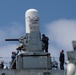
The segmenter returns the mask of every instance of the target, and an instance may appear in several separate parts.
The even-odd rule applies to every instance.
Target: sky
[[[50,52],[52,57],[55,57],[59,58],[59,54],[62,49],[63,49],[66,56],[67,52],[68,51],[69,51],[73,50],[72,45],[72,41],[75,40],[76,40],[76,28],[75,30],[76,26],[76,0],[0,0],[0,57],[11,57],[11,53],[12,51],[16,51],[16,49],[19,43],[17,42],[6,42],[5,39],[8,38],[19,38],[24,35],[26,34],[25,25],[25,12],[29,9],[33,8],[37,10],[38,10],[40,19],[40,28],[41,34],[47,34],[45,35],[49,37],[49,54]]]

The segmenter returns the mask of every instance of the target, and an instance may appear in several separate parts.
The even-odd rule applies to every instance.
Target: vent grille
[[[51,75],[50,72],[44,72],[44,74],[42,75]]]

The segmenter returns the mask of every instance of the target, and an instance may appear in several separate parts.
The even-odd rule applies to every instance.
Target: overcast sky
[[[17,42],[5,42],[5,39],[8,38],[17,38],[21,37],[21,36],[26,34],[25,25],[25,14],[26,10],[31,9],[29,8],[34,8],[38,10],[40,19],[40,29],[42,34],[45,33],[49,38],[49,52],[50,52],[52,56],[59,57],[59,54],[62,49],[65,51],[65,55],[67,51],[73,50],[72,47],[72,40],[76,40],[76,0],[47,0],[0,0],[0,57],[11,57],[11,52],[16,50],[17,47],[19,43]]]

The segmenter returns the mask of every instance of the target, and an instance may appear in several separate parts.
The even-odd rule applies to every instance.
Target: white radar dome
[[[26,13],[33,12],[39,12],[35,9],[30,9],[26,11]]]
[[[30,9],[26,11],[25,14],[26,17],[31,16],[29,17],[38,16],[38,11],[35,9]]]
[[[34,28],[33,25],[38,26],[37,29],[39,28],[39,20],[38,11],[35,9],[29,9],[25,12],[25,16],[26,28],[26,33],[30,33],[31,29],[33,29]],[[36,23],[36,24],[35,25],[35,23]],[[32,27],[33,28],[31,28],[31,27]]]

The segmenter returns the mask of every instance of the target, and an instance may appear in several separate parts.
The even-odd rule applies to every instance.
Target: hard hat
[[[42,34],[43,38],[45,35],[46,34]]]
[[[18,48],[22,46],[22,44],[19,44]]]
[[[12,54],[16,54],[15,50],[14,52],[13,50]]]

